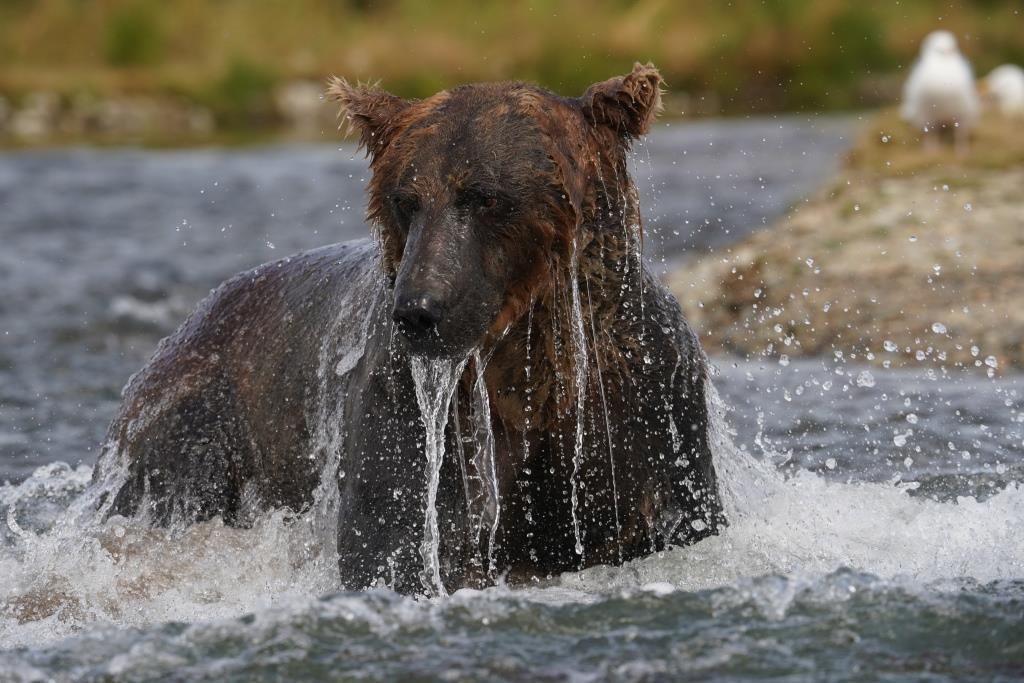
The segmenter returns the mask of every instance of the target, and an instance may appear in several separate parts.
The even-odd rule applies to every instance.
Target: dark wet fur
[[[533,86],[513,83],[464,86],[420,102],[406,102],[379,90],[335,82],[331,90],[360,132],[372,162],[369,211],[379,246],[335,245],[263,266],[231,280],[205,301],[130,384],[110,435],[128,466],[129,478],[116,493],[110,513],[146,516],[153,524],[189,523],[217,516],[241,526],[268,507],[309,508],[327,455],[321,433],[325,414],[341,420],[339,554],[342,584],[352,589],[383,583],[403,592],[418,592],[425,484],[424,435],[409,368],[409,347],[392,322],[396,293],[431,291],[444,305],[445,319],[423,351],[435,355],[482,350],[496,448],[501,509],[493,567],[487,561],[487,538],[467,521],[481,515],[479,482],[472,461],[474,360],[459,383],[438,496],[443,577],[448,588],[493,584],[502,574],[517,582],[596,564],[616,564],[715,534],[723,521],[708,439],[705,357],[670,293],[645,271],[637,255],[641,235],[639,209],[625,159],[630,142],[646,131],[658,108],[660,79],[652,67],[637,66],[631,74],[593,86],[580,98],[561,98]],[[589,369],[582,417],[578,411],[571,309],[572,277],[579,283]],[[342,360],[333,337],[368,320],[365,349],[355,368],[343,376],[317,374]],[[582,554],[576,554],[570,499],[578,418],[585,425],[578,486]],[[338,319],[350,286],[379,269],[347,320]],[[98,479],[118,464],[112,447],[97,466]],[[480,198],[498,197],[494,210]]]

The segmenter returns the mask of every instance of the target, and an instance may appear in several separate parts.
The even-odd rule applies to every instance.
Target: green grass
[[[276,72],[269,67],[237,57],[230,64],[226,70],[201,96],[202,101],[210,107],[216,117],[222,122],[234,127],[249,127],[258,125],[272,120],[275,115],[273,105],[273,89],[277,79]]]
[[[119,67],[155,64],[162,58],[163,39],[155,7],[147,3],[135,2],[116,9],[112,14],[105,28],[104,42],[106,62],[113,66]]]

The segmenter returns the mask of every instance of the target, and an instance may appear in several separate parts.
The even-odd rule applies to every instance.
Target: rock
[[[33,92],[26,97],[23,106],[14,113],[11,119],[10,128],[12,134],[17,138],[30,140],[48,137],[52,133],[57,122],[60,111],[60,101],[58,96],[51,92]]]

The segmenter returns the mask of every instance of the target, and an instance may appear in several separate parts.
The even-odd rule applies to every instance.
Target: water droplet
[[[905,419],[908,423],[913,424],[918,424],[918,416],[914,413],[908,413]]]
[[[931,328],[934,333],[939,334],[946,334],[947,330],[946,326],[940,322],[933,323]]]
[[[830,470],[834,470],[837,465],[835,458],[828,458],[825,462],[826,467]]]
[[[883,342],[883,348],[888,352],[894,352],[898,351],[898,345],[894,342],[888,339]]]
[[[876,381],[871,372],[864,370],[859,373],[856,379],[856,385],[859,387],[875,387]]]

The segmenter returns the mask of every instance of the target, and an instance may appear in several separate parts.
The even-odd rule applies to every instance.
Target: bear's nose
[[[429,293],[403,299],[397,302],[393,314],[393,318],[399,325],[403,333],[414,336],[423,336],[433,331],[443,318],[443,305]]]

